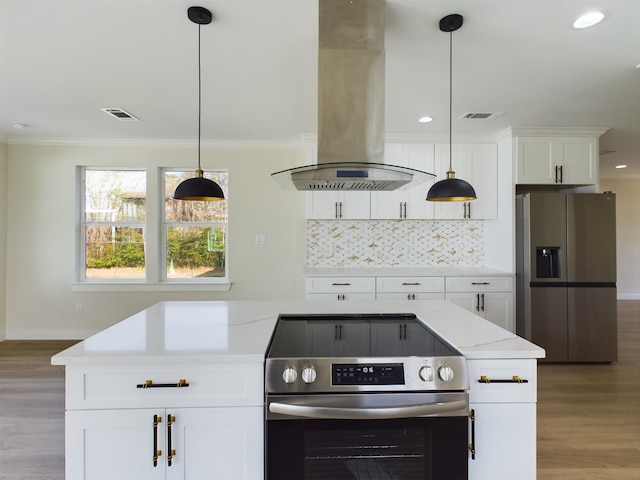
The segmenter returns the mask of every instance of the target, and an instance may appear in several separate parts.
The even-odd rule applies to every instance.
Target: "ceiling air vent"
[[[461,119],[491,119],[496,118],[504,113],[502,112],[485,112],[481,113],[477,112],[468,112],[459,117]]]
[[[122,121],[139,121],[139,119],[123,109],[119,108],[101,108],[101,110],[110,115]]]

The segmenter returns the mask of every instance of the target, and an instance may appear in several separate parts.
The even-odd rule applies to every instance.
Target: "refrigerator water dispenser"
[[[560,247],[536,247],[536,278],[561,278],[560,265]]]

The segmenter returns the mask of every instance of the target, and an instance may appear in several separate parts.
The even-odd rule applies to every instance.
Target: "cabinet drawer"
[[[375,293],[307,293],[306,298],[308,300],[334,300],[338,301],[357,300],[375,300],[376,298]]]
[[[315,293],[375,293],[375,277],[311,277],[306,279],[306,292],[310,294]]]
[[[470,402],[487,403],[511,403],[536,402],[537,380],[537,361],[533,359],[505,359],[503,360],[468,360],[468,365],[470,388]],[[513,376],[527,382],[519,383]],[[487,378],[489,382],[482,380],[483,376]]]
[[[499,291],[508,292],[513,290],[513,276],[489,276],[485,277],[446,277],[446,292],[484,292]]]
[[[444,300],[444,292],[427,292],[405,293],[401,293],[398,292],[394,293],[376,293],[376,300]]]
[[[248,364],[186,365],[127,365],[105,366],[79,366],[67,365],[66,370],[66,409],[122,408],[208,407],[213,406],[254,406],[263,404],[263,363]],[[177,387],[182,378],[188,386]],[[143,387],[150,379],[151,385]]]
[[[376,291],[380,293],[404,293],[427,292],[444,292],[444,277],[376,277]]]

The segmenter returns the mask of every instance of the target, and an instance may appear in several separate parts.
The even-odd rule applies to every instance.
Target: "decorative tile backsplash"
[[[482,266],[484,262],[484,241],[483,220],[437,220],[433,221],[421,220],[307,220],[307,267],[445,267],[449,266],[464,267]]]

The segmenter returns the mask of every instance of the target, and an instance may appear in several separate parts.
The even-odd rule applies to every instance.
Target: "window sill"
[[[117,282],[105,282],[103,283],[93,282],[74,283],[70,284],[71,292],[154,292],[161,291],[184,292],[226,292],[230,290],[232,283],[199,283],[195,282],[191,283],[157,283]]]

